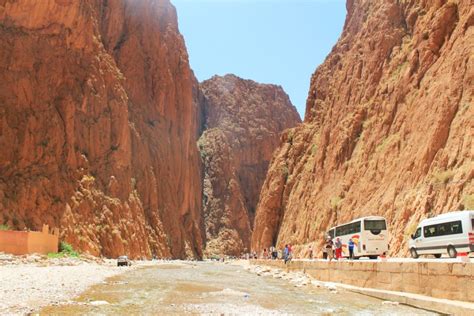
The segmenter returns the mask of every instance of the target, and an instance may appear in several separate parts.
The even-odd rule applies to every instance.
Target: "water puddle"
[[[103,284],[96,285],[69,304],[44,308],[40,315],[113,315],[147,314],[236,315],[343,315],[378,315],[382,314],[399,315],[435,315],[432,313],[407,306],[382,304],[381,300],[349,292],[332,293],[326,289],[309,286],[296,288],[287,281],[270,277],[260,277],[237,266],[205,262],[197,263],[159,264],[155,267],[132,270],[126,274],[109,279]]]

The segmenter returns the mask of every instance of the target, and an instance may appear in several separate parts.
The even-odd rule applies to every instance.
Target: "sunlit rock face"
[[[473,104],[474,70],[474,8],[471,1],[387,1],[348,0],[347,5],[347,16],[342,35],[325,61],[312,76],[304,123],[284,133],[279,148],[273,157],[260,197],[256,213],[252,245],[255,250],[275,244],[281,247],[286,243],[296,244],[296,252],[302,254],[310,243],[321,245],[327,227],[367,215],[381,215],[386,217],[390,231],[391,256],[407,254],[407,240],[421,218],[458,209],[474,208],[474,108]]]
[[[135,257],[156,255],[162,257],[201,257],[202,240],[200,159],[196,144],[200,126],[200,115],[198,85],[190,68],[183,39],[178,30],[175,8],[166,0],[118,1],[28,0],[8,1],[0,0],[0,216],[0,221],[18,229],[39,229],[44,223],[61,228],[61,237],[79,249],[96,255],[115,256],[125,254]]]
[[[204,109],[204,125],[205,131],[199,140],[199,146],[203,162],[204,191],[203,198],[203,208],[206,237],[206,254],[210,256],[220,254],[237,255],[250,250],[250,244],[252,225],[260,190],[264,180],[273,151],[279,144],[280,132],[287,128],[295,126],[300,120],[298,113],[281,87],[242,79],[232,75],[222,77],[216,76],[202,83],[201,90],[206,99]]]

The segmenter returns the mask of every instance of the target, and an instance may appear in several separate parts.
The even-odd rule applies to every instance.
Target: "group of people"
[[[342,258],[343,254],[343,245],[341,239],[338,237],[334,240],[329,234],[326,238],[325,243],[323,247],[323,259],[332,260],[338,260]],[[276,247],[264,248],[261,254],[260,258],[265,259],[270,259],[275,260],[280,258],[280,259],[284,260],[285,264],[289,262],[293,257],[293,250],[291,244],[286,244],[284,248],[279,251]],[[349,253],[349,259],[354,259],[354,252],[355,242],[350,238],[347,245],[347,249]],[[313,251],[313,247],[310,245],[308,249],[308,255],[309,259],[313,259],[314,254]],[[256,252],[252,257],[257,258]]]
[[[342,243],[339,237],[338,236],[334,242],[332,236],[327,236],[325,244],[323,250],[323,257],[324,259],[328,259],[330,261],[333,259],[338,260],[342,258]],[[355,244],[353,240],[349,239],[347,246],[349,253],[349,259],[354,259],[354,248]]]
[[[290,244],[287,244],[280,252],[280,256],[277,248],[273,246],[271,247],[267,250],[267,248],[264,248],[263,252],[261,257],[264,259],[270,259],[275,260],[279,258],[283,259],[285,263],[285,264],[291,260],[293,256],[293,252],[292,248]]]

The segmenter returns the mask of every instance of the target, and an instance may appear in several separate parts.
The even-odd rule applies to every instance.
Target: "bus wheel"
[[[374,260],[378,258],[378,256],[369,256],[369,259]]]
[[[457,253],[456,249],[452,246],[448,246],[448,249],[447,250],[450,258],[456,258],[457,254]]]
[[[415,248],[411,248],[410,253],[412,258],[416,259],[420,257],[419,256]]]
[[[442,255],[440,254],[434,254],[434,257],[439,259],[439,257],[440,259]]]

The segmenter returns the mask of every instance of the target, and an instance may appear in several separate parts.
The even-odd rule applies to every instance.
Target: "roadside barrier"
[[[461,252],[457,254],[457,258],[462,262],[470,262],[470,257],[469,259],[468,253],[464,252]]]

